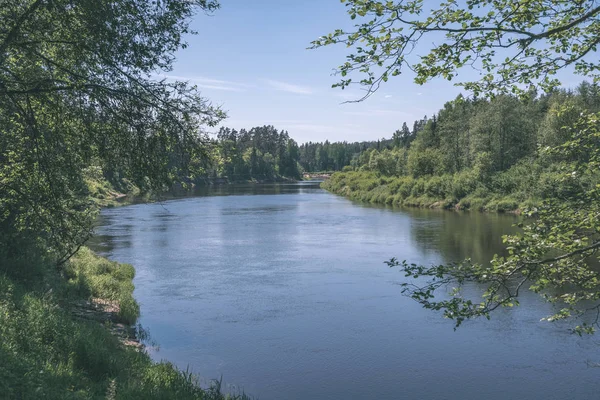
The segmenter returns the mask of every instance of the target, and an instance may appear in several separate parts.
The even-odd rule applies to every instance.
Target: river
[[[137,270],[135,296],[141,306],[141,323],[158,345],[148,349],[155,360],[165,359],[206,378],[222,378],[230,389],[242,390],[263,400],[282,399],[568,399],[594,399],[600,396],[600,368],[589,367],[600,361],[599,338],[571,335],[565,326],[539,321],[552,312],[552,306],[539,300],[537,295],[526,293],[519,308],[497,311],[491,320],[468,321],[455,332],[452,322],[401,295],[402,274],[382,262],[393,257],[427,265],[460,260],[468,256],[481,263],[502,250],[501,236],[513,230],[514,216],[411,209],[396,210],[358,204],[319,189],[318,183],[304,182],[296,184],[227,186],[204,190],[203,196],[103,210],[92,248],[111,259],[133,264]],[[482,289],[472,285],[467,291],[478,294]]]

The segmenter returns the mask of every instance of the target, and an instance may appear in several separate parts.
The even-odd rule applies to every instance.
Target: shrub
[[[411,196],[414,197],[418,197],[425,193],[425,183],[423,179],[419,179],[415,180],[414,184],[411,190]]]
[[[504,199],[502,199],[497,202],[496,207],[496,211],[499,212],[503,212],[514,211],[518,209],[519,207],[519,202],[516,200],[508,198]]]
[[[425,195],[435,198],[441,198],[445,197],[444,182],[443,178],[438,176],[433,176],[425,181],[424,188]]]
[[[456,198],[460,199],[474,192],[478,184],[477,177],[474,171],[470,170],[465,170],[453,175],[452,182],[451,195]]]
[[[415,184],[415,180],[411,177],[404,177],[401,184],[399,188],[399,193],[402,197],[403,198],[407,198],[411,195],[413,187]]]
[[[416,178],[428,175],[432,175],[439,171],[442,165],[443,155],[439,149],[427,148],[422,150],[418,150],[416,149],[409,151],[407,162],[408,171]]]

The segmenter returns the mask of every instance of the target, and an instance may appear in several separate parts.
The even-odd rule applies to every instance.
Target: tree
[[[407,147],[411,144],[410,143],[414,138],[411,133],[406,122],[404,122],[400,131],[397,131],[399,137],[398,138],[398,142],[400,143],[396,143],[396,136],[394,136],[394,145],[397,146],[402,145],[403,147]]]
[[[564,136],[567,132],[562,128],[566,126],[572,126],[576,123],[580,116],[580,107],[577,107],[575,98],[568,97],[566,98],[556,98],[551,100],[550,105],[550,110],[538,128],[538,135],[540,143],[543,147],[555,147],[565,142],[569,138]],[[568,104],[569,113],[559,112]]]
[[[472,105],[470,101],[464,99],[461,94],[455,101],[447,103],[444,108],[440,113],[439,125],[440,139],[440,147],[445,156],[444,163],[448,171],[459,172],[468,164],[469,154],[469,128],[471,107]]]
[[[463,2],[455,0],[440,1],[438,6],[428,10],[422,0],[381,1],[371,0],[342,0],[346,5],[351,19],[364,20],[351,31],[339,29],[314,41],[313,48],[335,44],[344,44],[353,50],[338,70],[342,78],[335,86],[344,88],[355,82],[368,88],[364,98],[368,97],[390,78],[409,70],[414,71],[416,83],[422,84],[436,77],[452,80],[457,76],[457,71],[464,67],[474,67],[481,71],[481,80],[458,83],[475,94],[511,91],[515,93],[526,94],[531,84],[549,90],[558,86],[560,82],[553,76],[561,69],[571,67],[578,73],[598,80],[600,67],[594,54],[600,41],[600,7],[595,0],[565,1],[561,0],[467,0]],[[423,46],[430,46],[426,54],[416,54]],[[363,75],[357,82],[352,75]]]
[[[598,81],[600,66],[594,57],[600,38],[600,7],[595,0],[566,1],[560,0],[467,0],[463,2],[447,0],[428,12],[420,0],[383,1],[367,0],[341,0],[346,2],[351,19],[362,18],[351,33],[340,29],[313,42],[313,48],[340,43],[351,49],[346,62],[338,68],[342,78],[335,86],[343,88],[354,83],[354,75],[363,74],[357,83],[368,88],[363,100],[371,95],[384,82],[408,69],[414,71],[416,83],[421,84],[438,77],[454,81],[460,68],[473,67],[482,72],[479,80],[458,83],[476,96],[483,94],[490,96],[511,92],[525,98],[532,97],[534,86],[551,93],[560,83],[552,76],[566,67]],[[505,236],[509,256],[496,256],[488,265],[477,265],[467,261],[457,264],[426,267],[392,259],[387,264],[401,269],[410,281],[404,283],[404,292],[427,308],[441,311],[459,326],[465,319],[483,316],[488,318],[493,310],[518,304],[519,293],[524,287],[538,293],[558,306],[557,312],[546,319],[552,321],[578,315],[584,321],[573,329],[578,333],[590,333],[600,326],[600,274],[595,266],[600,246],[600,187],[593,178],[600,167],[600,113],[582,112],[574,125],[561,128],[560,136],[567,142],[545,149],[545,153],[558,154],[570,161],[560,164],[559,180],[570,188],[555,199],[546,200],[541,208],[527,211],[532,221],[522,226],[522,233]],[[482,299],[463,298],[461,287],[471,281],[487,287]],[[574,112],[569,106],[554,110],[559,120]],[[439,292],[447,287],[453,288],[438,301]],[[413,54],[425,47],[429,46],[425,54]],[[502,165],[507,161],[501,156],[497,161]],[[434,37],[437,44],[429,45]]]
[[[195,88],[185,83],[153,79],[152,75],[171,70],[175,51],[186,46],[183,37],[190,32],[188,24],[195,11],[211,12],[219,6],[214,0],[174,0],[149,2],[144,0],[95,1],[91,0],[18,0],[3,2],[0,10],[0,165],[0,258],[13,260],[28,252],[23,247],[24,239],[46,250],[59,265],[68,259],[90,236],[95,209],[88,199],[84,170],[91,165],[100,167],[108,174],[127,178],[146,190],[161,190],[183,176],[191,175],[190,161],[205,153],[203,127],[216,124],[226,115],[218,108],[212,107]]]
[[[515,98],[502,95],[497,97],[490,102],[489,106],[482,109],[474,119],[472,129],[473,153],[487,152],[493,157],[493,171],[504,171],[526,155],[533,153],[535,131],[533,123],[538,116],[527,113],[528,109]]]

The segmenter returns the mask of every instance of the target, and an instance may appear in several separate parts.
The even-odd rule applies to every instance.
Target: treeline
[[[314,143],[310,142],[300,145],[300,158],[299,162],[303,170],[307,172],[332,171],[338,171],[356,161],[359,155],[363,152],[371,148],[381,150],[385,148],[391,144],[391,140],[384,140],[357,142],[352,143],[346,142],[332,142],[327,141]]]
[[[299,179],[301,175],[298,163],[300,156],[298,144],[290,137],[287,131],[278,131],[275,127],[270,126],[255,127],[249,130],[244,129],[238,130],[224,127],[220,128],[216,138],[211,141],[209,160],[206,172],[201,178],[225,178],[230,181],[261,180],[275,180],[281,178]]]
[[[204,155],[204,159],[198,159],[197,163],[204,162],[204,167],[197,176],[196,183],[201,183],[206,179],[223,178],[231,182],[255,180],[300,179],[303,172],[339,171],[347,165],[360,166],[360,155],[371,149],[381,151],[410,142],[423,122],[419,120],[412,132],[405,126],[406,131],[397,131],[391,140],[383,138],[375,141],[351,142],[310,142],[299,145],[285,130],[279,130],[270,125],[238,130],[222,126],[210,143],[211,152]]]
[[[336,174],[325,185],[326,189],[360,200],[401,205],[457,207],[464,209],[512,210],[529,205],[546,198],[560,198],[568,193],[570,183],[556,172],[573,160],[557,152],[549,153],[546,149],[555,148],[570,139],[567,127],[573,126],[583,110],[594,112],[600,111],[600,86],[584,82],[574,90],[558,90],[552,93],[539,95],[531,92],[528,101],[507,95],[497,96],[493,100],[457,97],[431,118],[422,119],[409,134],[406,123],[401,130],[395,133],[392,146],[383,149],[369,148],[353,159],[343,173]],[[577,157],[586,157],[582,151]]]
[[[327,140],[323,142],[308,142],[300,145],[284,130],[278,130],[272,125],[237,130],[227,127],[221,127],[215,137],[209,143],[211,149],[208,154],[202,154],[192,165],[203,165],[195,171],[196,183],[203,183],[206,179],[223,178],[230,182],[256,180],[275,180],[283,178],[298,179],[306,172],[340,171],[347,166],[358,168],[366,163],[365,157],[370,157],[371,151],[381,152],[395,148],[409,145],[428,122],[428,117],[415,121],[411,130],[405,122],[402,128],[393,133],[392,138],[358,142],[331,142]],[[190,177],[182,177],[184,181]]]
[[[405,122],[400,130],[395,131],[390,139],[383,138],[374,141],[352,142],[310,142],[300,145],[300,158],[299,162],[303,170],[307,172],[328,171],[340,171],[346,166],[358,167],[364,164],[364,154],[369,150],[378,152],[397,147],[408,146],[416,136],[417,132],[422,130],[428,120],[426,116],[425,118],[414,122],[411,130]]]
[[[277,129],[272,125],[238,130],[226,127],[221,127],[215,138],[210,141],[211,152],[203,158],[205,166],[196,183],[202,183],[202,179],[224,178],[231,182],[254,180],[276,180],[282,178],[299,179],[304,172],[338,171],[348,165],[360,165],[359,156],[370,148],[380,151],[393,148],[395,144],[403,143],[396,133],[392,139],[382,139],[375,141],[353,142],[310,142],[299,145],[289,135],[287,131]],[[408,132],[406,137],[409,141],[412,133]]]

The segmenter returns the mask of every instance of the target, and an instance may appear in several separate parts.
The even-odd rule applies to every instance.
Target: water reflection
[[[440,252],[445,260],[452,261],[459,261],[466,258],[472,258],[473,262],[482,263],[488,262],[497,253],[502,255],[504,251],[502,243],[502,236],[517,231],[513,226],[518,220],[517,216],[472,212],[451,212],[440,210],[411,210],[410,213],[413,218],[411,233],[417,245],[427,250]]]
[[[283,183],[259,184],[244,184],[228,185],[206,186],[200,186],[194,189],[192,196],[213,196],[236,195],[254,195],[297,194],[302,194],[309,193],[319,188],[321,181],[317,180],[310,181]]]

